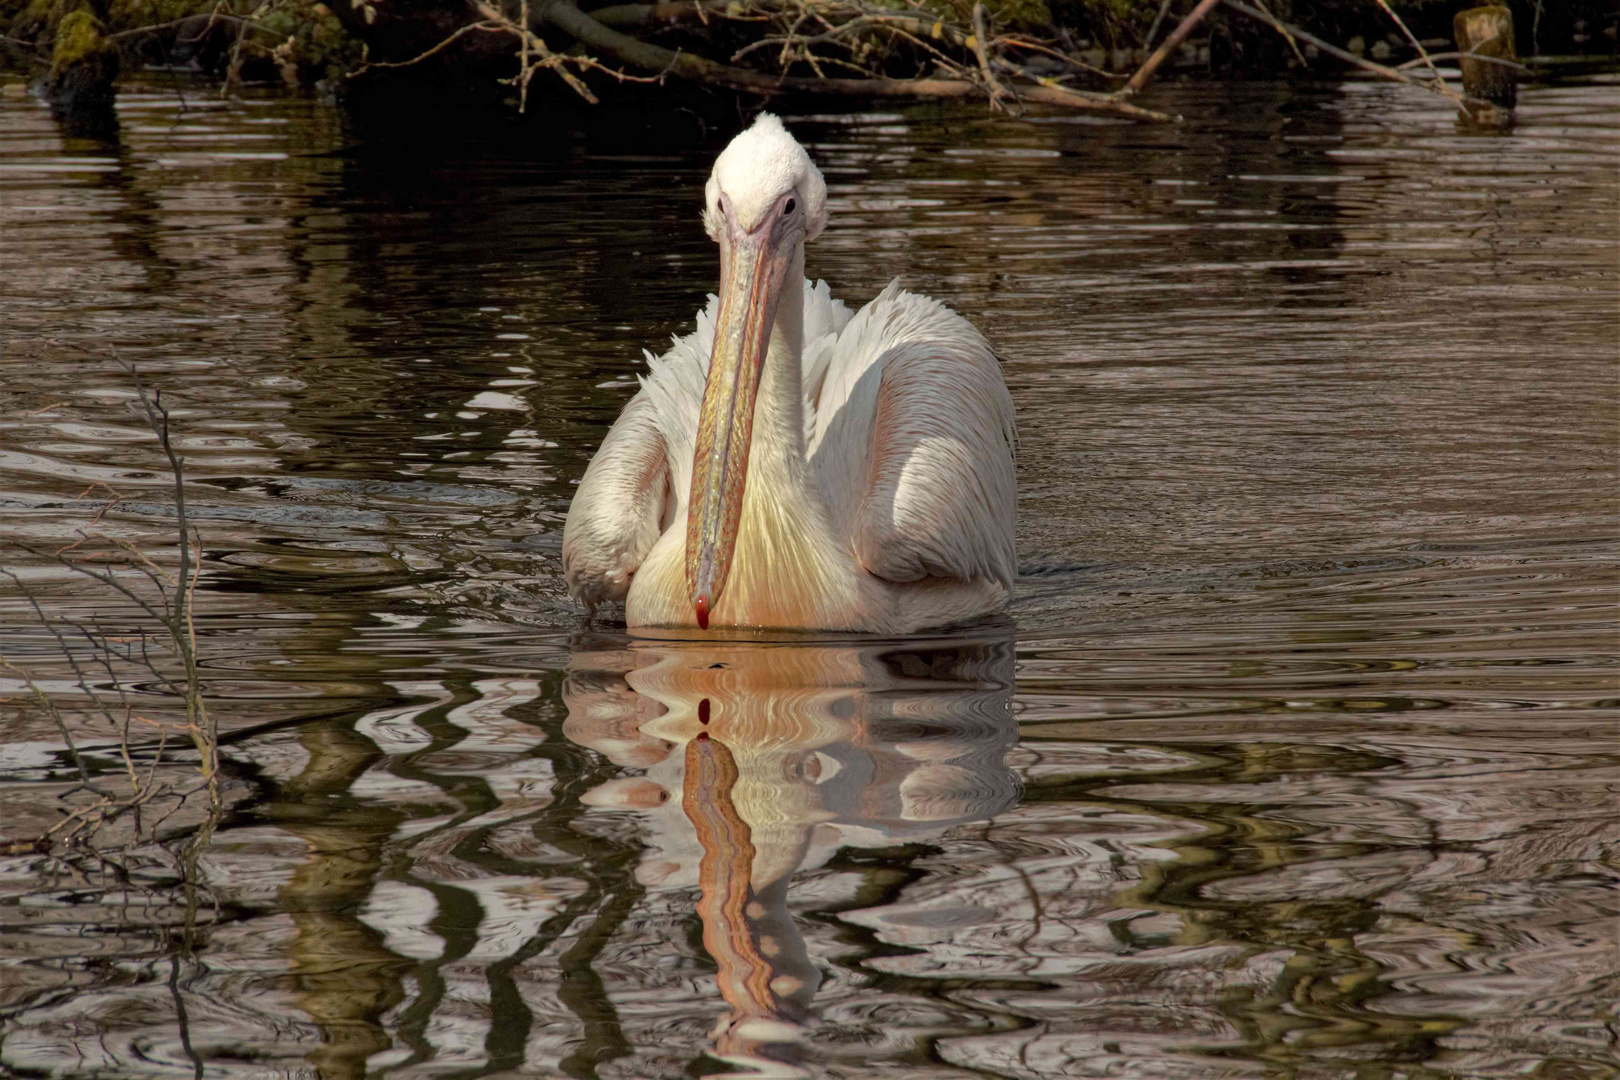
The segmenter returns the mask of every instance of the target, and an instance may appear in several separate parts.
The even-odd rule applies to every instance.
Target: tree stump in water
[[[1457,52],[1513,62],[1517,61],[1514,39],[1512,14],[1507,6],[1491,5],[1462,10],[1454,18],[1454,35]],[[1516,71],[1514,67],[1488,60],[1472,59],[1465,55],[1459,61],[1465,94],[1510,109],[1516,105]]]
[[[72,11],[63,18],[57,28],[51,68],[46,83],[46,95],[53,110],[71,137],[109,138],[118,128],[114,108],[114,82],[120,70],[120,55],[116,44],[105,35],[98,19],[86,9]]]

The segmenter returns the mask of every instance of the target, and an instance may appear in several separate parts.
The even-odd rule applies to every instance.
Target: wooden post
[[[1508,61],[1517,61],[1511,12],[1507,6],[1497,4],[1471,8],[1458,12],[1454,18],[1454,34],[1457,52]],[[1459,61],[1465,93],[1470,97],[1487,101],[1511,109],[1516,105],[1516,68],[1504,64],[1470,58],[1465,55]]]

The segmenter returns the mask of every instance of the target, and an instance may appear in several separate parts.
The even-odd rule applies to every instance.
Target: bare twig
[[[524,22],[520,24],[513,22],[492,5],[481,0],[475,0],[474,7],[488,22],[498,25],[519,37],[525,51],[522,76],[526,88],[530,67],[527,62],[526,51],[531,49],[543,58],[533,68],[543,67],[552,70],[580,96],[593,105],[599,101],[579,78],[563,66],[569,60],[552,52],[541,38],[529,28],[529,3],[524,0]],[[525,94],[519,110],[526,100]]]
[[[507,29],[501,25],[482,22],[464,25],[422,53],[403,61],[373,61],[368,58],[355,70],[347,74],[347,78],[355,78],[374,68],[381,69],[394,69],[408,67],[423,62],[442,51],[467,34],[475,32],[489,32],[504,33]]]
[[[63,741],[69,757],[80,777],[82,784],[86,789],[99,794],[79,753],[67,724],[53,701],[37,684],[28,671],[0,657],[0,667],[13,673],[23,682],[35,700],[51,719]],[[8,569],[0,568],[7,575],[20,584],[19,579]],[[33,598],[29,594],[28,599],[32,604]]]
[[[246,18],[239,19],[237,34],[230,51],[230,59],[220,93],[221,98],[227,97],[240,90],[243,59],[242,52],[249,30],[257,19],[266,14],[275,6],[277,0],[266,0]]]
[[[993,108],[1004,109],[1007,99],[1107,113],[1138,121],[1167,122],[1175,118],[1102,95],[1076,91],[1005,60],[1009,48],[1045,53],[1079,70],[1118,79],[1041,43],[1007,35],[991,38],[983,5],[975,13],[973,32],[950,24],[916,0],[904,0],[910,10],[872,9],[865,0],[746,0],[720,5],[711,0],[664,0],[656,3],[611,5],[586,13],[572,0],[523,0],[515,21],[488,0],[469,0],[482,21],[461,27],[418,56],[396,61],[365,61],[350,78],[374,69],[407,67],[434,56],[467,34],[482,31],[507,32],[519,37],[516,75],[501,82],[519,87],[518,109],[526,111],[529,80],[542,68],[554,71],[582,97],[594,103],[597,99],[573,72],[600,71],[620,81],[661,83],[668,76],[760,95],[809,94],[875,98],[965,98],[988,94]],[[712,17],[732,22],[772,22],[776,29],[737,48],[728,65],[686,51],[663,48],[614,29],[694,19],[708,26]],[[873,44],[913,47],[931,59],[945,78],[891,78],[874,71]],[[576,39],[577,47],[562,55],[551,52],[538,32],[548,24]],[[778,75],[736,66],[738,61],[764,50],[775,50]],[[655,74],[637,76],[602,64],[600,57]],[[793,76],[788,72],[797,64],[807,64],[815,77]],[[998,72],[1014,74],[1033,84],[1012,86]],[[827,67],[844,68],[857,77],[828,77]],[[822,48],[838,49],[844,56],[827,56]]]
[[[516,23],[484,0],[476,0],[473,4],[480,15],[518,37],[524,50],[522,78],[524,87],[528,87],[528,77],[532,68],[549,68],[580,97],[595,105],[596,97],[581,80],[564,66],[570,58],[561,57],[546,47],[546,42],[528,25],[528,0],[523,0],[523,23]],[[539,54],[539,62],[532,66],[528,62],[528,49]],[[528,97],[526,91],[517,106],[520,111],[527,102]]]
[[[1484,63],[1506,66],[1520,73],[1527,73],[1531,70],[1525,65],[1504,58],[1483,55],[1471,50],[1464,52],[1447,52],[1432,54],[1397,65],[1395,70],[1406,71],[1438,61],[1468,59]]]
[[[201,691],[192,610],[196,586],[200,575],[200,559],[193,563],[192,540],[185,504],[184,459],[177,454],[172,444],[169,412],[158,397],[149,396],[134,364],[115,357],[134,382],[138,398],[171,468],[176,509],[180,558],[179,587],[174,590],[172,611],[163,622],[183,665],[187,719],[193,742],[200,755],[202,775],[208,786],[211,803],[217,809],[221,804],[218,776],[217,728],[210,718]]]
[[[134,366],[117,358],[135,385],[140,406],[169,463],[173,479],[180,567],[173,576],[133,543],[80,528],[80,539],[53,552],[27,549],[111,590],[131,603],[135,611],[164,627],[169,652],[184,668],[179,682],[148,653],[146,632],[122,637],[93,617],[88,625],[49,617],[16,571],[0,566],[0,572],[17,586],[73,675],[76,684],[113,735],[127,794],[106,789],[76,735],[53,697],[25,669],[0,658],[0,667],[17,675],[53,723],[81,781],[64,796],[88,791],[92,800],[66,810],[32,849],[47,854],[54,840],[81,851],[103,827],[129,813],[135,817],[135,837],[143,836],[142,808],[174,789],[157,774],[166,754],[169,728],[135,714],[124,664],[140,670],[144,681],[183,700],[186,711],[185,729],[199,755],[200,791],[207,791],[211,820],[222,810],[218,761],[218,729],[202,696],[194,604],[201,573],[201,539],[188,523],[183,460],[171,438],[170,413],[158,394],[149,394]],[[81,500],[100,485],[114,497],[95,513],[93,528],[123,497],[109,486],[93,484],[79,494]],[[137,722],[157,729],[157,745],[138,748],[132,726]],[[134,570],[156,591],[155,600],[125,578],[116,567]],[[123,871],[90,848],[90,853],[116,872]],[[136,758],[139,753],[151,754],[143,769]],[[88,542],[108,545],[104,548],[86,548]],[[183,805],[188,792],[169,812]],[[80,662],[86,645],[89,659]],[[154,836],[161,821],[150,826]]]
[[[111,572],[101,573],[61,556],[57,561],[70,571],[95,580],[115,590],[137,605],[144,613],[158,621],[167,628],[169,624],[166,594],[163,608],[154,607],[146,598],[139,595],[119,581]]]
[[[147,25],[105,35],[114,40],[149,34],[186,25],[201,16],[193,15],[185,18]],[[207,33],[215,21],[224,22],[253,24],[253,19],[220,13],[217,8],[209,17],[209,21],[199,33],[199,37]],[[267,27],[253,25],[251,28],[262,32],[270,33]],[[199,40],[195,38],[189,40]]]
[[[880,30],[906,41],[928,53],[954,73],[961,71],[952,57],[916,34],[939,29],[942,37],[955,35],[962,47],[970,47],[973,38],[954,29],[942,29],[942,24],[937,23],[927,31],[922,30],[923,20],[908,16],[862,14],[834,26],[819,35],[807,36],[799,33],[799,27],[814,14],[806,10],[798,16],[785,34],[764,37],[734,52],[730,59],[734,63],[752,53],[774,45],[781,45],[777,64],[785,71],[794,63],[816,59],[809,50],[818,44],[833,44],[853,51],[853,46],[844,39],[864,29]],[[867,71],[857,66],[859,73],[865,75]]]

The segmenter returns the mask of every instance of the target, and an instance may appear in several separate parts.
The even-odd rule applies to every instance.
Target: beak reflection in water
[[[949,828],[991,817],[1016,804],[1020,787],[1004,760],[1017,735],[1011,716],[1013,649],[1010,634],[919,640],[900,645],[811,645],[636,642],[621,650],[577,654],[567,687],[569,738],[646,773],[607,781],[584,795],[587,806],[637,814],[648,849],[636,871],[649,907],[684,922],[696,907],[705,955],[694,964],[715,971],[715,988],[726,1009],[716,1022],[709,1055],[727,1066],[699,1065],[701,1076],[808,1076],[821,976],[849,946],[807,933],[790,887],[795,875],[841,878],[826,865],[848,849],[888,849],[927,839]]]

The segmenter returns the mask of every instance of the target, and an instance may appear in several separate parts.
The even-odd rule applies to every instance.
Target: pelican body
[[[1014,410],[993,352],[974,326],[936,301],[890,286],[856,314],[804,277],[804,247],[827,222],[826,188],[818,169],[777,118],[765,113],[720,154],[707,185],[704,224],[721,253],[720,289],[697,318],[697,328],[656,359],[589,465],[571,504],[563,538],[564,573],[571,596],[588,607],[622,599],[630,627],[741,627],[902,633],[969,620],[1005,608],[1015,574]]]

